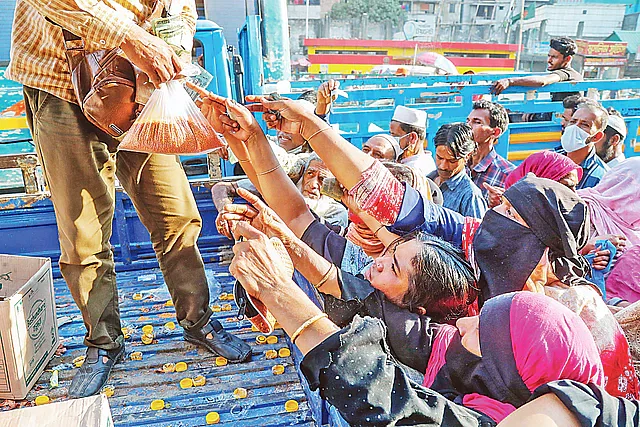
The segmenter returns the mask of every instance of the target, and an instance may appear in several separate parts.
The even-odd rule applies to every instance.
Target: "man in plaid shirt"
[[[485,198],[489,203],[489,193],[485,185],[495,186],[504,188],[504,183],[508,174],[515,169],[514,165],[497,153],[494,148],[501,134],[506,131],[509,120],[507,112],[501,105],[485,100],[478,100],[473,103],[473,109],[467,118],[467,124],[472,127],[474,139],[477,145],[477,150],[473,155],[468,165],[473,182],[480,188]]]
[[[172,79],[181,71],[182,65],[173,48],[164,41],[148,32],[150,25],[149,18],[162,7],[170,15],[182,20],[185,30],[193,34],[197,17],[194,0],[17,0],[13,24],[11,58],[6,76],[23,84],[27,119],[50,192],[56,216],[61,248],[60,270],[81,313],[87,331],[83,341],[87,347],[84,365],[76,372],[69,388],[69,397],[85,397],[98,393],[108,379],[111,369],[126,353],[120,318],[113,251],[110,242],[115,205],[115,175],[130,197],[142,222],[148,229],[157,258],[175,307],[177,320],[183,328],[184,338],[232,361],[244,361],[252,355],[250,345],[228,333],[213,316],[209,304],[209,290],[203,262],[196,243],[202,223],[190,186],[177,156],[116,151],[118,141],[91,124],[83,114],[74,95],[70,71],[66,60],[62,27],[82,38],[87,52],[120,47],[129,60],[143,71],[156,86]]]

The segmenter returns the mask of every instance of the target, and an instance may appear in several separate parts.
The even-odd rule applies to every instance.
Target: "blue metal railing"
[[[329,120],[343,132],[343,136],[357,146],[374,134],[386,131],[396,105],[403,105],[424,110],[428,113],[427,141],[431,140],[438,128],[445,123],[464,121],[471,110],[474,97],[481,96],[487,97],[504,105],[512,113],[562,112],[562,103],[550,101],[550,94],[557,92],[577,92],[606,94],[635,91],[640,95],[640,79],[573,82],[556,83],[542,88],[510,87],[498,96],[489,94],[492,80],[512,75],[496,74],[498,75],[379,77],[357,79],[341,79],[341,86],[350,96],[346,99],[339,97]],[[520,151],[525,152],[551,148],[559,142],[559,119],[544,122],[512,123],[502,136],[496,149],[506,158],[509,152]],[[636,98],[602,99],[604,107],[613,107],[625,117],[629,130],[625,145],[625,155],[630,156],[637,155],[635,148],[638,131],[638,117],[640,113],[640,99]],[[541,142],[534,139],[529,143],[509,144],[511,132],[522,133],[556,132],[558,140]],[[309,82],[293,82],[294,89],[309,88]],[[296,91],[285,95],[295,99],[300,93]],[[316,87],[321,82],[315,81]]]

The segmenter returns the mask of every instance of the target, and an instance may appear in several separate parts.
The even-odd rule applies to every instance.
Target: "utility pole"
[[[306,0],[306,10],[305,29],[305,38],[308,39],[309,37],[309,0]]]
[[[519,70],[521,61],[522,51],[523,26],[524,16],[525,4],[525,0],[522,0],[521,8],[520,13],[520,20],[519,25],[518,42],[517,40],[518,48],[516,62],[516,69],[515,71]]]

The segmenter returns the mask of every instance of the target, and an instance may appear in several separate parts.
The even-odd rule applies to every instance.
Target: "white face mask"
[[[576,125],[570,125],[565,128],[564,132],[561,137],[561,144],[564,150],[568,153],[573,152],[585,147],[587,145],[587,141],[591,135],[587,132]]]
[[[399,136],[392,136],[396,141],[398,146],[400,149],[399,153],[396,153],[396,160],[399,160],[404,154],[408,147],[409,146],[402,148],[401,145],[400,141],[404,138],[411,134],[405,134],[407,135]],[[393,150],[396,151],[398,150]]]

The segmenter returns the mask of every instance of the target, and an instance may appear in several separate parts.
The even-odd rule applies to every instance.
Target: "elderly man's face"
[[[309,164],[302,178],[302,193],[304,197],[315,200],[319,199],[321,196],[321,190],[324,179],[333,176],[321,160],[312,160]]]
[[[277,131],[277,137],[278,143],[284,150],[289,151],[299,147],[305,143],[304,139],[301,135],[297,134],[291,134],[281,131]]]
[[[376,137],[374,136],[369,139],[363,144],[362,151],[372,157],[379,160],[394,160],[395,154],[393,149],[391,145],[388,141],[381,137]]]

